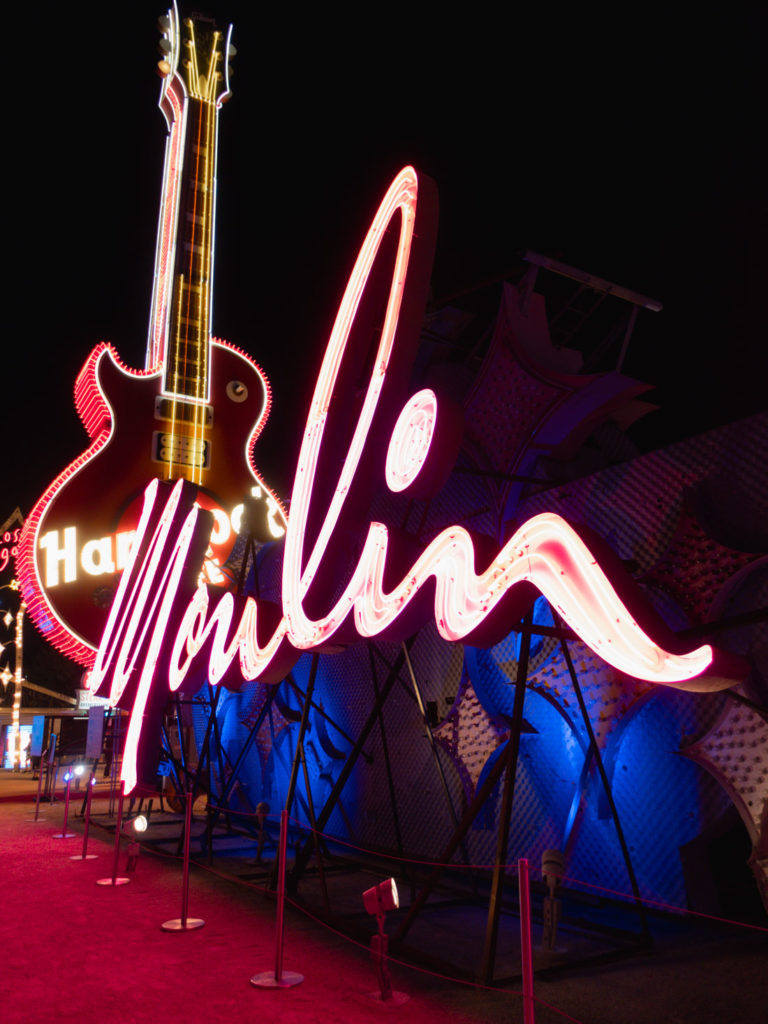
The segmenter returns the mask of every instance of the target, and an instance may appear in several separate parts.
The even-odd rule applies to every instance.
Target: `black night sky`
[[[663,301],[663,314],[642,313],[624,371],[654,384],[662,410],[635,428],[642,447],[654,447],[766,406],[766,141],[765,23],[729,10],[695,23],[680,12],[655,21],[644,7],[620,23],[578,10],[564,19],[550,6],[454,19],[445,10],[417,19],[407,8],[373,4],[346,18],[324,6],[266,14],[264,5],[210,2],[203,10],[235,24],[233,99],[221,112],[214,332],[247,350],[262,366],[273,384],[273,410],[256,459],[267,480],[285,495],[290,489],[297,442],[316,368],[358,246],[387,183],[405,162],[433,176],[440,190],[442,216],[432,291],[437,297],[503,272],[527,246]],[[164,5],[141,2],[46,6],[26,45],[14,57],[6,156],[9,323],[3,347],[4,516],[18,503],[25,513],[54,476],[87,445],[74,411],[71,385],[94,344],[109,339],[128,365],[143,366],[165,130],[157,105],[156,20]]]

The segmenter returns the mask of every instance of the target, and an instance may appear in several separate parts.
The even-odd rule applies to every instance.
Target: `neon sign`
[[[225,564],[238,534],[244,499],[254,499],[253,538],[261,544],[284,534],[285,517],[279,501],[256,470],[252,451],[270,410],[270,385],[259,368],[243,351],[211,336],[215,223],[218,110],[230,95],[228,63],[233,54],[230,27],[222,33],[208,19],[180,18],[175,2],[161,22],[161,108],[168,128],[145,370],[133,370],[123,365],[113,347],[102,343],[94,348],[75,381],[75,406],[90,439],[89,447],[57,476],[32,509],[18,543],[17,573],[31,619],[53,645],[86,667],[91,667],[121,571],[126,564],[144,489],[149,478],[188,479],[199,487],[198,503],[214,511],[214,529],[206,553],[204,572],[208,582],[228,586]]]
[[[349,551],[349,527],[361,527],[356,499],[370,487],[370,475],[377,472],[391,490],[408,492],[429,469],[437,478],[455,454],[456,428],[441,422],[441,406],[433,392],[423,390],[403,403],[403,388],[418,333],[429,274],[436,222],[433,187],[427,182],[417,207],[419,183],[413,168],[405,168],[392,183],[373,221],[351,275],[330,338],[309,411],[297,465],[284,555],[281,609],[252,598],[237,600],[230,594],[212,596],[204,586],[193,587],[211,523],[195,505],[192,486],[180,481],[163,503],[156,480],[147,487],[137,534],[96,657],[89,686],[132,710],[122,770],[128,792],[136,785],[149,745],[148,734],[169,694],[183,686],[200,654],[207,653],[207,677],[235,689],[247,679],[278,683],[301,652],[360,637],[408,634],[431,613],[444,639],[484,645],[507,632],[541,591],[584,642],[620,671],[655,683],[702,691],[726,688],[744,676],[742,661],[706,645],[677,652],[673,635],[653,619],[639,589],[616,573],[561,516],[545,513],[529,520],[497,551],[478,541],[459,525],[441,531],[414,560],[402,554],[386,525],[373,521],[363,525],[364,541],[338,597],[338,551]],[[369,334],[361,320],[372,310],[369,289],[382,300],[381,276],[373,273],[382,246],[389,245],[394,263],[375,356],[366,361]],[[363,367],[370,368],[366,392],[357,399],[344,461],[327,439],[337,437],[338,415],[350,407],[346,382]],[[322,470],[329,462],[338,465],[334,484]],[[397,214],[400,222],[397,238],[389,229]]]
[[[22,528],[18,527],[12,530],[5,529],[0,536],[0,573],[2,573],[8,566],[13,558],[15,558],[18,552],[17,547],[19,536]]]

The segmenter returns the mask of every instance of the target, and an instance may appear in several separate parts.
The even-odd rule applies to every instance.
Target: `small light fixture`
[[[377,975],[380,991],[371,994],[373,998],[390,1003],[390,1005],[398,1005],[409,999],[406,994],[392,991],[391,978],[387,965],[388,939],[384,931],[385,916],[387,912],[399,908],[399,896],[394,878],[390,878],[364,891],[362,895],[364,905],[367,912],[377,918],[378,934],[371,937],[371,951],[376,961]]]
[[[137,833],[142,833],[146,831],[148,826],[148,821],[145,815],[141,814],[135,817],[132,822],[133,830]]]
[[[395,878],[390,878],[363,892],[363,900],[366,911],[370,914],[383,919],[386,913],[399,907],[399,898]]]

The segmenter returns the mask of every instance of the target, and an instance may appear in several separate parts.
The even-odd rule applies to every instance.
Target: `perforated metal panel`
[[[411,534],[420,545],[454,522],[499,538],[506,518],[520,521],[546,509],[591,527],[633,566],[654,606],[673,629],[755,607],[764,582],[757,553],[768,550],[768,415],[759,416],[518,501],[524,484],[463,471],[479,469],[535,475],[543,448],[534,446],[577,390],[584,401],[570,405],[574,438],[601,415],[607,392],[589,392],[526,368],[512,348],[509,324],[500,322],[494,342],[466,400],[467,436],[458,469],[430,503],[382,493],[373,499],[373,517]],[[725,706],[726,697],[672,692],[622,677],[579,642],[572,642],[571,655],[624,827],[641,888],[646,894],[680,905],[686,898],[677,850],[719,816],[729,796],[742,805],[753,830],[765,828],[766,776],[758,771],[768,743],[764,727],[734,709],[709,733]],[[378,716],[326,830],[366,847],[430,859],[439,857],[459,818],[507,741],[520,641],[515,632],[489,651],[474,652],[444,643],[431,625],[420,632],[410,654],[429,717],[439,723],[435,730],[441,775],[405,665]],[[529,730],[522,735],[508,858],[525,855],[535,862],[546,847],[568,847],[568,874],[627,893],[630,884],[595,765],[587,763],[588,737],[559,642],[549,637],[533,641],[524,714]],[[313,714],[305,746],[313,806],[321,808],[401,649],[396,643],[360,643],[341,654],[321,656],[314,695],[332,720],[322,723]],[[298,724],[285,705],[261,730],[254,756],[260,758],[260,790],[278,807],[284,798]],[[497,786],[454,859],[491,865],[495,858],[501,786]],[[749,654],[755,667],[750,687],[767,695],[768,640],[765,627],[752,624],[721,634],[722,643]],[[267,550],[260,556],[260,591],[280,595],[280,559]],[[253,721],[264,698],[245,694],[236,701],[243,726]],[[310,658],[302,658],[293,674],[301,687],[307,686]],[[301,778],[299,808],[306,814],[310,797]],[[560,440],[568,437],[565,420],[549,433]]]

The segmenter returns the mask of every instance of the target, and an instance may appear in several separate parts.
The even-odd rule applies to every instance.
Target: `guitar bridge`
[[[211,468],[211,445],[207,439],[156,431],[153,433],[152,456],[153,461],[168,465],[177,465],[201,469]]]

